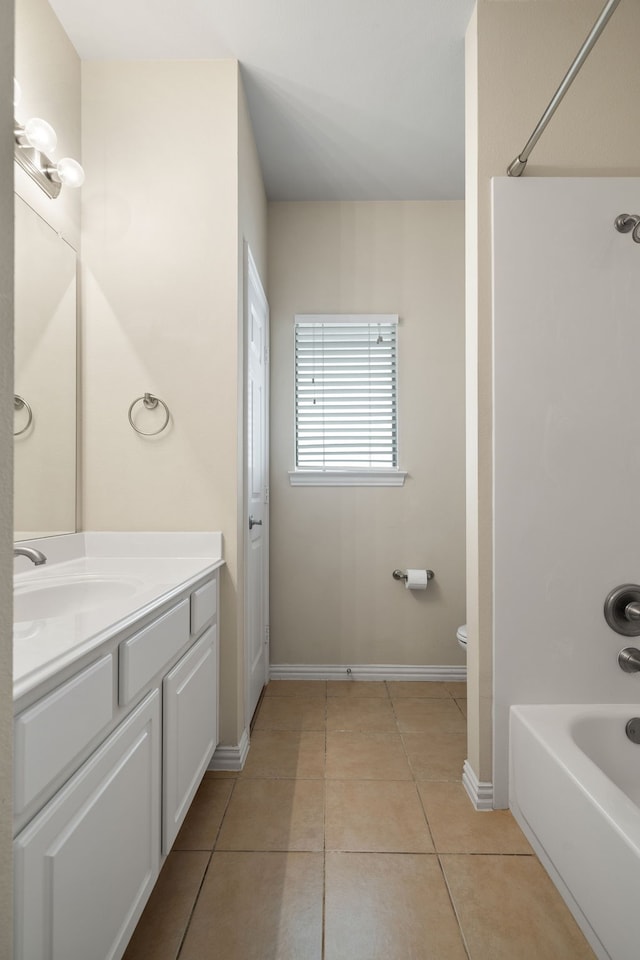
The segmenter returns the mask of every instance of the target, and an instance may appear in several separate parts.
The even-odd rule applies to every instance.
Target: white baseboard
[[[493,782],[480,782],[475,773],[468,760],[464,760],[462,782],[476,810],[481,811],[493,810]]]
[[[229,746],[218,746],[215,751],[208,765],[208,770],[239,771],[243,769],[249,749],[249,736],[246,728],[242,734],[240,741],[237,745]]]
[[[466,665],[399,665],[377,664],[340,664],[336,665],[326,664],[270,664],[270,679],[311,680],[347,680],[432,681],[465,682],[467,673]]]

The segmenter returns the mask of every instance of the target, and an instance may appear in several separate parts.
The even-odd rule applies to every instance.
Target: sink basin
[[[138,581],[112,577],[84,576],[69,578],[52,578],[35,582],[21,584],[14,589],[14,623],[63,617],[87,612],[132,596],[139,590],[140,585]]]

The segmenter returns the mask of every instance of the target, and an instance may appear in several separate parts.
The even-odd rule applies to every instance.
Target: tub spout
[[[633,647],[626,647],[619,652],[618,657],[618,663],[622,670],[628,673],[640,672],[640,650]]]
[[[32,561],[36,566],[44,564],[47,562],[47,558],[42,552],[35,548],[23,546],[17,546],[13,550],[14,557],[23,556]]]

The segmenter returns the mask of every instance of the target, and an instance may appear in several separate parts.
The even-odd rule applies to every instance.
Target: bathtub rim
[[[572,736],[571,724],[587,716],[626,720],[640,712],[640,704],[588,704],[514,705],[510,708],[510,730],[514,719],[518,719],[555,760],[565,768],[569,777],[581,792],[590,799],[617,833],[633,846],[640,861],[640,807],[629,796],[583,749]],[[512,798],[510,761],[509,792],[510,807]],[[612,806],[620,815],[614,819],[610,812]]]
[[[585,752],[572,737],[572,723],[585,717],[624,720],[640,712],[638,703],[608,704],[519,704],[510,708],[509,726],[510,734],[509,767],[509,806],[513,815],[579,926],[598,960],[613,960],[548,853],[543,842],[527,819],[517,800],[514,775],[513,736],[514,724],[520,724],[548,755],[551,761],[560,765],[572,784],[606,821],[609,828],[614,830],[640,860],[640,808]],[[609,811],[612,806],[617,815],[615,819]]]

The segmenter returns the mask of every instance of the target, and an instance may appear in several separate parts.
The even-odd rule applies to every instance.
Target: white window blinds
[[[397,410],[396,337],[398,317],[393,315],[307,315],[295,317],[295,370],[296,468],[321,470],[368,469],[391,469],[397,467]]]

